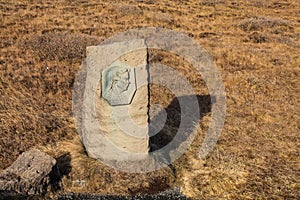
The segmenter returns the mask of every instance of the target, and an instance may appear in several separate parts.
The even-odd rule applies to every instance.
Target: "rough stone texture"
[[[86,63],[87,65],[87,74],[83,104],[83,108],[82,139],[88,153],[92,157],[103,160],[129,161],[141,159],[148,155],[149,147],[148,124],[148,76],[147,53],[147,47],[144,40],[136,40],[99,46],[88,47]],[[135,80],[136,90],[133,94],[131,89],[132,98],[129,104],[121,105],[117,103],[111,105],[103,96],[104,91],[102,91],[102,84],[110,81],[103,80],[103,71],[116,66],[135,73],[135,79],[129,74],[130,78],[123,83],[124,88],[123,91],[127,91],[134,83],[127,83]]]
[[[48,175],[51,171],[53,166],[56,164],[56,160],[50,156],[38,150],[35,149],[25,152],[21,155],[18,158],[11,166],[1,172],[0,177],[0,195],[8,195],[14,193],[27,195],[44,194],[46,191],[50,180]]]

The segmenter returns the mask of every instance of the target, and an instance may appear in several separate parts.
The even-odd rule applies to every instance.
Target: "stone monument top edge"
[[[121,42],[106,43],[104,44],[100,43],[99,45],[90,46],[86,47],[86,51],[87,53],[92,52],[100,48],[102,48],[106,49],[106,48],[110,49],[117,48],[118,46],[122,47],[127,46],[128,48],[129,49],[133,51],[136,49],[138,49],[147,48],[147,44],[145,39],[136,39],[134,40],[129,40]]]

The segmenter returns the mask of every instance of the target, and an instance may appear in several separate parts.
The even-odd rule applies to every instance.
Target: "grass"
[[[30,38],[24,42],[24,48],[32,51],[32,54],[39,59],[39,61],[49,60],[53,60],[64,61],[62,60],[70,61],[75,60],[79,61],[84,59],[86,54],[86,47],[89,46],[96,45],[100,42],[99,38],[81,34],[57,33],[53,33],[49,32],[41,35],[34,35]]]
[[[221,0],[189,1],[148,0],[112,1],[28,1],[2,1],[0,3],[0,95],[0,170],[8,167],[22,151],[37,147],[57,158],[70,154],[71,170],[62,178],[62,188],[49,196],[62,192],[82,192],[120,194],[135,194],[141,192],[154,192],[173,186],[181,187],[184,194],[196,199],[202,198],[235,199],[296,199],[300,197],[299,128],[300,121],[299,112],[300,39],[299,2],[294,0],[246,1]],[[114,170],[86,156],[84,149],[78,137],[72,115],[72,89],[75,77],[85,56],[85,47],[96,44],[108,37],[125,30],[149,26],[165,27],[184,33],[192,37],[212,55],[222,76],[227,91],[227,118],[222,134],[215,149],[206,160],[198,160],[198,153],[204,135],[210,123],[210,112],[203,117],[197,127],[197,136],[189,150],[169,168],[149,174],[128,174]],[[207,95],[208,91],[200,75],[195,73],[190,65],[176,56],[163,52],[152,52],[153,60],[170,65],[186,76],[199,95]],[[153,103],[161,103],[166,106],[172,101],[172,94],[167,92],[162,94],[159,87],[151,86]]]
[[[239,26],[242,30],[247,31],[262,31],[268,29],[276,29],[280,28],[285,29],[286,32],[289,29],[293,29],[293,27],[291,27],[289,22],[281,18],[267,17],[251,17],[253,18],[249,18],[242,20],[239,24]]]

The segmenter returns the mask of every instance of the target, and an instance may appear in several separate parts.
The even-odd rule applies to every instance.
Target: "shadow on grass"
[[[57,162],[56,164],[49,175],[50,179],[50,183],[52,192],[55,192],[61,189],[62,188],[61,183],[61,181],[64,176],[68,176],[72,169],[71,162],[71,157],[70,153],[66,153],[60,156],[61,157],[56,158]]]
[[[180,141],[186,141],[191,134],[194,130],[195,125],[200,121],[202,117],[211,111],[212,104],[211,95],[188,95],[186,96],[182,96],[174,98],[167,108],[165,109],[166,117],[166,121],[162,129],[155,135],[150,137],[150,152],[153,152],[162,148],[170,143],[175,137],[179,129],[181,122],[182,118],[185,118],[184,122],[183,133],[180,137]],[[180,102],[189,102],[193,96],[197,98],[200,114],[195,111],[191,109],[189,113],[182,113],[179,101]],[[150,123],[150,133],[153,133],[158,126],[162,123],[161,116],[165,111],[162,111],[155,116],[154,116]],[[177,143],[180,145],[180,142]]]

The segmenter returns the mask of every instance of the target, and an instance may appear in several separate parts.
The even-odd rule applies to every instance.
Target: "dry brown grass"
[[[154,172],[142,174],[133,174],[119,171],[105,165],[97,160],[88,157],[82,144],[79,136],[75,136],[72,140],[65,140],[57,143],[55,147],[50,145],[37,147],[43,151],[48,153],[57,159],[62,155],[68,155],[70,159],[58,168],[64,169],[64,166],[69,166],[71,171],[66,173],[62,180],[62,185],[59,191],[55,195],[62,193],[78,192],[81,193],[89,193],[93,194],[95,193],[117,195],[115,194],[130,195],[134,195],[140,193],[156,193],[169,188],[174,181],[175,177],[173,172],[171,169],[167,168]]]
[[[300,40],[299,2],[294,0],[246,1],[222,1],[216,0],[190,1],[146,0],[116,1],[29,1],[1,1],[0,2],[0,131],[0,170],[9,166],[21,152],[36,146],[56,157],[69,152],[71,156],[72,171],[63,178],[63,192],[84,192],[134,194],[132,193],[155,191],[156,182],[160,182],[164,187],[180,186],[185,194],[194,198],[253,199],[297,199],[300,195],[300,162],[299,132],[300,66]],[[197,136],[189,150],[173,165],[174,175],[169,168],[156,173],[140,175],[118,172],[86,156],[83,148],[78,138],[71,112],[72,88],[75,76],[84,57],[84,49],[86,45],[94,44],[116,33],[133,28],[155,26],[168,28],[185,33],[192,37],[211,53],[222,75],[227,93],[227,118],[221,137],[215,149],[206,160],[198,161],[198,151],[210,121],[209,113],[201,119],[197,129]],[[189,78],[199,94],[208,94],[201,78],[187,64],[170,55],[162,53],[155,59],[174,66]],[[153,101],[167,104],[171,96],[161,94],[153,87]],[[82,182],[75,180],[85,180],[85,187]]]
[[[39,61],[49,60],[68,61],[81,61],[85,58],[86,52],[86,47],[88,46],[97,45],[100,41],[99,37],[94,37],[87,35],[81,34],[59,33],[47,33],[40,35],[34,35],[30,38],[26,39],[22,47],[32,51],[33,55],[39,59]]]
[[[253,18],[248,18],[243,20],[239,22],[239,26],[242,30],[247,31],[262,31],[268,29],[273,29],[274,31],[274,28],[279,29],[279,28],[284,29],[286,29],[282,31],[286,31],[290,29],[293,29],[293,27],[291,27],[289,22],[281,18],[265,17],[251,17]]]

